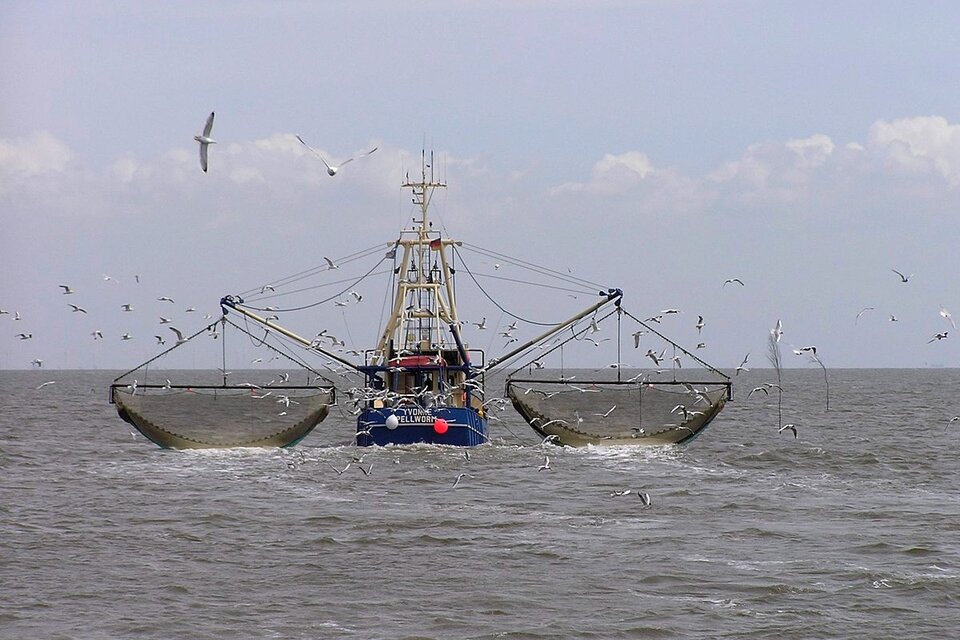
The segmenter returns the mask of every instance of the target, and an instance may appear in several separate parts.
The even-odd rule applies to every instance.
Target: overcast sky
[[[130,368],[154,354],[161,314],[189,333],[202,327],[224,294],[240,292],[391,239],[409,220],[409,196],[399,186],[424,146],[435,150],[449,187],[437,203],[437,216],[449,233],[467,242],[625,290],[624,306],[643,318],[673,307],[683,312],[664,321],[663,330],[720,367],[735,367],[749,351],[753,365],[763,365],[768,330],[782,319],[787,366],[811,366],[788,349],[813,344],[827,367],[959,366],[960,340],[940,308],[960,313],[960,37],[960,4],[953,2],[528,2],[0,2],[0,310],[0,368],[28,368],[38,358],[49,368]],[[296,139],[296,134],[336,161],[378,145],[377,153],[347,166],[333,179]],[[208,174],[200,171],[194,139],[210,111],[217,111]],[[370,312],[356,323],[380,321],[382,289],[364,292]],[[461,316],[472,322],[487,313],[479,302],[461,302]],[[375,330],[350,331],[359,348],[373,346]],[[467,336],[496,355],[499,343]],[[505,308],[530,301],[502,293]],[[545,304],[537,318],[554,319],[556,309]],[[699,314],[706,319],[702,335],[693,328]],[[505,263],[498,274],[519,278]]]

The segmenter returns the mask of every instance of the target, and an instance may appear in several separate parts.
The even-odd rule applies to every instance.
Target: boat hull
[[[359,415],[356,441],[359,446],[374,446],[401,445],[422,443],[455,446],[476,446],[488,441],[488,420],[472,408],[445,407],[426,409],[418,407],[379,408],[367,408]]]

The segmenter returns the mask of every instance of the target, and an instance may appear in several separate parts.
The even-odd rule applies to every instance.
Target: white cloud
[[[950,125],[945,118],[938,116],[928,116],[900,119],[892,121],[879,120],[870,129],[870,148],[900,167],[912,172],[923,172],[932,167],[944,177],[953,189],[960,184],[960,125]]]
[[[567,192],[584,192],[595,195],[616,195],[635,187],[655,171],[650,159],[644,153],[637,151],[630,151],[619,155],[605,154],[603,158],[596,162],[592,168],[590,181],[584,182],[572,182],[561,185],[552,190],[552,194],[557,195]]]
[[[73,160],[73,154],[67,145],[48,132],[38,131],[27,136],[10,140],[0,140],[0,194],[14,189],[14,184],[44,173],[65,171]]]

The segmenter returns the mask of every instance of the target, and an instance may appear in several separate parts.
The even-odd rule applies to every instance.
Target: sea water
[[[783,370],[780,421],[777,392],[747,396],[752,387],[776,380],[772,371],[754,370],[735,377],[735,398],[701,436],[684,447],[567,449],[543,444],[510,408],[491,422],[492,443],[468,450],[447,447],[357,448],[351,444],[356,418],[338,409],[295,449],[161,450],[121,422],[106,398],[112,372],[0,371],[0,638],[57,638],[948,638],[960,628],[960,422],[948,422],[960,412],[960,370],[829,370],[829,396],[821,370]],[[782,423],[796,423],[799,437],[777,430]],[[648,492],[651,506],[635,497]]]

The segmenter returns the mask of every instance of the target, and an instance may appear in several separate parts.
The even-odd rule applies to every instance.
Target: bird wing
[[[203,131],[203,137],[209,137],[212,131],[213,124],[215,115],[215,112],[211,112],[206,121]]]
[[[201,142],[199,151],[200,159],[200,164],[203,172],[207,172],[208,168],[208,144]]]
[[[181,331],[175,327],[170,326],[169,329],[175,333],[179,342],[185,340]]]
[[[331,165],[325,160],[321,154],[311,147],[304,142],[302,138],[298,135],[295,136],[301,143],[305,147],[322,161],[328,171],[331,169]]]

